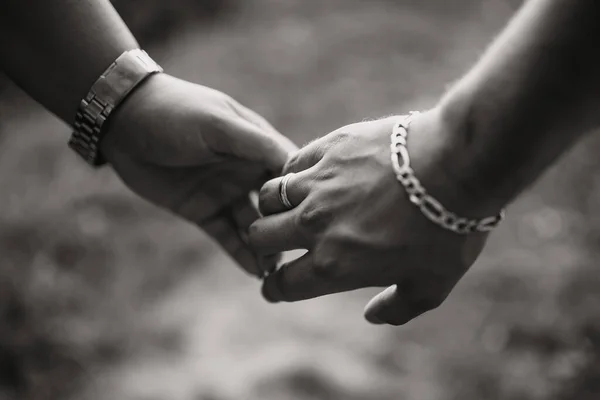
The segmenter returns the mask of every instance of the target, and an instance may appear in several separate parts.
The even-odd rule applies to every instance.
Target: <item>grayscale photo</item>
[[[600,392],[600,0],[0,0],[0,400],[599,400]]]

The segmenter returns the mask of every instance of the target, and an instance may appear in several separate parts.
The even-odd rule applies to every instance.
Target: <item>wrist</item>
[[[130,94],[151,75],[163,72],[162,68],[157,64],[141,48],[123,52],[99,77],[94,83],[86,95],[81,101],[73,123],[73,131],[68,144],[70,148],[80,155],[89,164],[96,167],[106,163],[101,151],[101,146],[106,130],[105,125],[113,113]]]
[[[411,163],[416,175],[428,192],[437,199],[449,210],[463,217],[479,219],[495,215],[508,203],[488,188],[484,178],[479,175],[475,161],[474,149],[469,140],[469,132],[464,129],[463,120],[458,117],[459,114],[451,114],[442,107],[436,107],[417,116],[411,125],[407,142],[407,148],[411,158]]]
[[[163,73],[151,75],[147,78],[134,89],[112,113],[110,118],[106,121],[104,135],[100,147],[101,153],[110,163],[115,152],[128,154],[129,153],[141,153],[144,145],[139,139],[139,136],[135,133],[144,133],[145,129],[143,126],[153,122],[147,120],[152,117],[161,89],[165,81],[170,79],[169,75]]]

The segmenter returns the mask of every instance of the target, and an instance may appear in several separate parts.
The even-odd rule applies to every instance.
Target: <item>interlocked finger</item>
[[[309,252],[299,258],[283,265],[275,272],[267,277],[264,281],[262,292],[266,300],[272,302],[294,302],[318,297],[335,293],[339,293],[357,289],[362,286],[360,283],[351,279],[343,279],[332,269],[328,271],[328,266],[320,265],[315,264],[313,254]]]
[[[315,166],[325,155],[330,145],[326,137],[322,137],[311,142],[292,155],[283,168],[283,174],[294,173],[298,173],[302,171],[307,170]]]
[[[259,209],[262,215],[266,216],[287,211],[298,206],[308,195],[310,189],[308,186],[309,175],[306,171],[298,174],[290,174],[270,180],[264,184],[259,193]]]
[[[302,228],[297,225],[299,209],[294,209],[288,212],[276,214],[259,219],[251,225],[249,232],[249,237],[252,247],[258,254],[269,255],[296,249],[307,249],[311,245]]]
[[[259,212],[248,196],[248,199],[243,199],[235,204],[231,207],[233,220],[237,226],[239,238],[244,242],[244,247],[251,250],[252,254],[254,251],[250,247],[249,235],[248,233],[250,225],[256,221],[260,216]],[[258,265],[263,275],[270,273],[275,270],[280,257],[280,255],[276,254],[265,256],[259,256],[255,254],[254,255],[258,262]]]
[[[221,246],[240,266],[250,274],[259,277],[264,276],[265,272],[260,264],[259,258],[245,240],[233,218],[231,215],[223,214],[223,215],[212,219],[203,223],[202,228],[218,242]]]

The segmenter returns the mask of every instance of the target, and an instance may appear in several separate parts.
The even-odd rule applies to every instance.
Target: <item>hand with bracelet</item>
[[[251,242],[264,255],[300,248],[309,249],[308,253],[285,265],[265,280],[264,295],[271,301],[294,301],[371,286],[391,286],[372,301],[367,310],[367,318],[372,322],[404,323],[418,314],[438,306],[479,255],[487,236],[483,231],[472,234],[458,234],[429,221],[411,201],[405,189],[398,181],[390,155],[391,134],[398,123],[404,121],[400,116],[346,126],[309,144],[295,155],[284,167],[285,178],[274,179],[266,183],[260,193],[260,210],[266,217],[254,223],[251,228]],[[438,163],[443,159],[446,145],[438,140],[433,141],[434,130],[439,126],[439,114],[434,110],[416,116],[410,127],[407,144],[411,165],[423,186],[447,207],[454,206],[453,211],[464,211],[465,215],[484,216],[454,184],[452,177]],[[288,212],[279,197],[282,189],[291,208]]]
[[[265,280],[262,293],[270,301],[296,301],[371,286],[390,286],[370,301],[365,310],[366,319],[374,323],[403,324],[425,312],[439,306],[475,261],[485,245],[488,231],[501,221],[503,208],[586,133],[600,126],[600,55],[595,51],[600,41],[600,2],[592,0],[529,0],[478,63],[448,91],[433,109],[409,118],[395,117],[349,125],[311,143],[297,153],[284,167],[284,176],[267,182],[260,192],[260,209],[265,216],[250,227],[250,238],[257,251],[265,255],[293,249],[307,249],[307,254],[282,266]]]
[[[258,189],[267,179],[278,174],[295,146],[258,115],[221,92],[167,75],[143,52],[108,0],[62,0],[58,1],[38,0],[4,0],[0,6],[0,67],[13,81],[49,110],[75,128],[70,145],[90,163],[96,165],[106,160],[130,188],[146,199],[196,224],[216,239],[247,272],[259,276],[275,267],[275,257],[257,257],[247,243],[246,229],[259,215],[248,196],[250,191]]]

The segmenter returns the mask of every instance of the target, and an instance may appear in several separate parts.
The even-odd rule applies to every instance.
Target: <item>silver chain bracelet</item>
[[[504,209],[497,215],[478,220],[459,217],[455,214],[449,211],[437,200],[428,194],[415,175],[413,170],[410,166],[410,159],[407,148],[407,142],[408,130],[414,116],[420,113],[412,110],[408,115],[401,117],[400,121],[395,124],[391,136],[391,159],[394,171],[398,180],[403,186],[407,193],[410,201],[420,209],[420,210],[428,219],[446,229],[459,234],[467,234],[475,232],[487,232],[497,227],[504,218]]]

